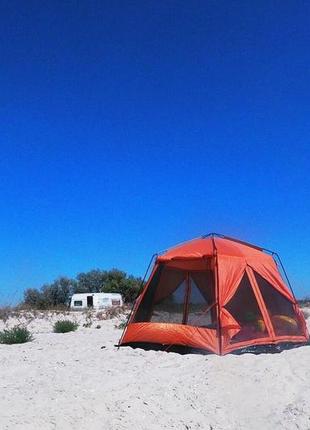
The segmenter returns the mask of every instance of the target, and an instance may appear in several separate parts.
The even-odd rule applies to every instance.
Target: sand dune
[[[191,355],[184,356],[173,353],[114,348],[122,331],[115,328],[116,320],[95,322],[91,328],[80,327],[77,332],[62,334],[52,333],[52,324],[56,316],[29,321],[29,327],[35,335],[33,342],[21,345],[0,345],[0,429],[32,430],[67,429],[81,430],[114,429],[203,429],[212,430],[310,429],[310,347],[306,346],[276,354],[215,356]],[[69,318],[78,320],[81,325],[85,316],[75,313]],[[16,321],[10,319],[8,324],[13,325]],[[101,323],[100,330],[94,327]],[[5,325],[0,322],[0,330]]]

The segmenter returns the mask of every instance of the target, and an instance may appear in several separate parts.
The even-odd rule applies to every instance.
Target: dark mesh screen
[[[211,327],[216,320],[216,311],[215,307],[213,273],[210,271],[190,272],[161,265],[155,272],[144,296],[134,317],[133,322],[147,322],[184,323],[197,326]]]
[[[199,326],[211,328],[216,328],[216,314],[214,282],[213,272],[209,271],[210,272],[202,272],[192,273],[190,279],[190,294],[188,304],[187,324],[195,326]]]
[[[149,284],[146,292],[144,295],[143,299],[138,308],[134,317],[133,322],[145,322],[150,320],[154,298],[159,281],[165,265],[159,265],[156,270]]]
[[[240,325],[241,329],[231,340],[232,343],[244,341],[252,339],[264,337],[268,335],[264,320],[259,308],[257,301],[247,275],[246,273],[242,279],[240,284],[235,294],[228,304],[225,306],[226,308]]]
[[[302,328],[298,317],[296,314],[292,303],[272,286],[269,282],[259,275],[258,273],[254,272],[256,280],[260,290],[274,328],[275,333],[277,336],[290,335],[302,335]]]
[[[184,279],[171,294],[166,297],[162,298],[161,300],[154,304],[151,319],[152,322],[158,322],[175,323],[182,324],[183,321],[184,307],[186,288],[187,283]]]

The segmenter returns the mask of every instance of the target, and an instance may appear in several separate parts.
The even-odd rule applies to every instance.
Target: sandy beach
[[[121,330],[115,327],[119,323],[119,319],[100,321],[94,320],[91,327],[83,327],[86,314],[72,313],[63,317],[78,321],[80,326],[76,332],[57,334],[52,332],[53,322],[61,317],[52,314],[34,318],[26,324],[35,336],[31,343],[16,345],[0,345],[0,428],[4,430],[97,429],[204,429],[209,430],[310,429],[310,347],[306,346],[276,354],[245,354],[241,356],[231,355],[221,357],[214,355],[179,355],[175,353],[148,351],[126,347],[118,349],[114,346],[121,335]],[[7,327],[16,324],[16,319],[12,318],[6,322]],[[4,328],[5,324],[1,320],[0,329]],[[27,322],[23,317],[19,322]]]

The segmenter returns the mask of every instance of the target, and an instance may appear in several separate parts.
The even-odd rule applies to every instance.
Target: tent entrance
[[[263,339],[274,340],[280,336],[302,336],[303,332],[301,322],[292,303],[278,291],[265,279],[249,267],[244,274],[242,279],[234,295],[231,299],[225,306],[225,308],[239,325],[240,329],[230,338],[229,343],[234,344],[251,340]]]
[[[133,322],[148,322],[180,324],[211,328],[217,328],[217,315],[215,299],[214,272],[210,269],[193,271],[168,267],[163,265],[158,267],[151,280],[138,308]]]
[[[240,326],[240,330],[235,334],[229,342],[233,343],[243,342],[242,341],[268,337],[269,335],[266,325],[266,323],[258,303],[247,274],[245,273],[234,295],[225,307],[228,311],[238,323]]]

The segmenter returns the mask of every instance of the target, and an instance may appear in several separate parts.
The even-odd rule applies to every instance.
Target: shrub
[[[0,320],[3,320],[5,323],[9,318],[11,313],[11,309],[9,307],[5,306],[6,307],[1,307],[0,310]]]
[[[10,318],[20,318],[22,315],[21,309],[19,307],[15,307],[5,306],[4,307],[0,307],[0,321],[1,319],[4,323],[5,322]]]
[[[76,331],[78,327],[78,324],[75,322],[68,320],[60,320],[56,321],[53,327],[53,331],[56,333],[65,333],[73,331]]]
[[[86,328],[90,328],[92,325],[92,321],[87,320],[84,324],[83,322],[83,327]]]
[[[122,330],[126,327],[127,323],[127,321],[122,321],[120,322],[114,326],[114,327],[118,329],[122,329]]]
[[[32,340],[33,340],[32,334],[29,331],[26,327],[16,326],[10,329],[6,329],[0,332],[0,343],[3,344],[19,344],[28,342]]]
[[[92,311],[88,309],[86,312],[84,310],[83,314],[85,314],[85,323],[83,323],[83,327],[88,328],[90,328],[92,326],[93,322],[93,315]]]
[[[105,310],[101,311],[96,314],[96,318],[99,320],[106,320],[115,318],[126,313],[127,309],[127,307],[125,306],[114,306],[112,307],[106,308]]]

